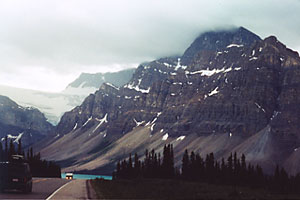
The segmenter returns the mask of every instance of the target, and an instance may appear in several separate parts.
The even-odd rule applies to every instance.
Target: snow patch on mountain
[[[114,89],[119,90],[119,87],[116,86],[110,83],[104,83],[110,86],[111,87],[116,88]]]
[[[219,93],[218,88],[217,86],[215,89],[208,94],[208,96],[211,96],[216,94]]]
[[[76,129],[78,125],[78,123],[76,123],[73,128],[73,130],[77,130]]]
[[[138,83],[136,86],[134,82],[130,83],[125,85],[124,88],[129,88],[127,89],[135,90],[142,93],[149,93],[150,89],[150,87],[149,87],[146,89],[144,89],[140,88],[140,86],[142,79],[138,79]]]
[[[84,123],[82,127],[86,126],[89,122],[90,121],[92,120],[92,116],[90,117],[89,117],[87,121]]]
[[[216,74],[221,73],[225,73],[229,72],[233,70],[237,71],[241,69],[240,67],[236,68],[234,68],[230,67],[230,68],[215,69],[211,69],[207,68],[206,70],[192,71],[194,72],[187,71],[185,72],[187,76],[188,75],[200,74],[202,76],[208,76],[208,77],[213,75]]]
[[[181,60],[182,59],[178,58],[177,64],[175,68],[176,72],[178,69],[182,69],[184,70],[188,67],[186,66],[181,65]]]
[[[10,134],[7,134],[7,138],[13,140],[14,143],[18,143],[19,145],[19,142],[22,137],[24,133],[25,132],[23,132],[19,133],[19,134],[15,136]],[[4,136],[1,140],[1,141],[5,141],[5,137]]]
[[[235,47],[240,48],[244,46],[245,45],[232,44],[229,45],[225,48],[230,48]]]
[[[180,141],[184,140],[186,136],[181,136],[177,138],[176,141]]]
[[[108,122],[107,117],[107,112],[104,117],[101,119],[96,118],[96,119],[99,123],[93,131],[93,134],[103,123],[107,123]]]
[[[145,121],[138,122],[135,118],[133,119],[136,124],[136,128],[137,127],[145,123]]]
[[[261,107],[258,103],[255,102],[255,105],[265,113],[266,113],[265,109]]]
[[[168,134],[167,132],[162,138],[162,140],[165,140],[163,141],[167,140],[169,135]]]

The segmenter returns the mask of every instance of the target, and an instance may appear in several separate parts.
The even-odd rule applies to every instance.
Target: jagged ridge
[[[300,113],[298,109],[299,101],[297,97],[299,77],[300,63],[298,54],[287,48],[274,37],[270,37],[262,40],[257,36],[243,28],[231,32],[205,33],[198,38],[194,42],[181,58],[165,58],[142,64],[138,68],[129,83],[119,89],[106,83],[94,94],[89,96],[82,105],[65,114],[62,118],[57,128],[57,132],[61,135],[68,133],[83,136],[93,137],[94,141],[98,146],[96,151],[91,148],[86,152],[89,156],[85,163],[71,162],[69,165],[77,164],[80,169],[92,169],[112,163],[125,156],[124,151],[136,151],[141,153],[141,149],[147,148],[155,148],[160,149],[164,143],[171,142],[175,144],[175,150],[177,157],[182,154],[185,147],[202,153],[214,151],[218,159],[233,150],[246,153],[248,158],[253,161],[265,163],[265,168],[272,168],[276,162],[283,163],[300,144],[300,138],[297,130],[299,122],[297,117]],[[61,160],[79,158],[79,153],[66,156],[59,156]],[[44,151],[46,156],[54,148],[55,144]],[[131,143],[128,138],[137,142]],[[125,146],[129,142],[132,146]],[[140,128],[142,132],[138,135]]]

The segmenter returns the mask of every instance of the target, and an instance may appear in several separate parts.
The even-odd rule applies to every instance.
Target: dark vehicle
[[[17,190],[21,190],[22,192],[29,193],[32,191],[32,176],[29,165],[23,158],[23,156],[15,155],[10,160],[6,162],[0,162],[0,188],[2,193],[5,190],[9,190],[13,189]]]

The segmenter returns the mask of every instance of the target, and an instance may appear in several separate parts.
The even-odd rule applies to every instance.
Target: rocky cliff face
[[[243,28],[231,31],[210,32],[200,35],[186,51],[182,57],[164,58],[140,65],[131,79],[125,86],[118,88],[109,84],[103,84],[99,90],[85,99],[82,105],[65,114],[57,127],[57,132],[60,136],[73,134],[94,138],[94,146],[85,151],[89,158],[83,158],[80,153],[56,157],[52,153],[58,143],[69,142],[66,138],[59,139],[42,152],[45,157],[51,154],[51,158],[70,161],[68,165],[75,166],[79,169],[96,169],[100,167],[108,166],[133,151],[141,153],[146,148],[162,149],[164,143],[174,143],[178,162],[185,147],[203,154],[213,151],[218,159],[233,151],[246,154],[247,160],[263,164],[266,169],[272,169],[276,163],[285,163],[287,167],[295,165],[297,155],[293,155],[300,144],[300,136],[298,132],[300,111],[299,112],[298,83],[300,79],[300,59],[298,53],[289,49],[272,36],[262,40],[254,34]]]
[[[246,110],[250,106],[256,109],[255,103],[259,104],[253,98],[253,105],[249,105],[243,98],[249,98],[242,94],[241,85],[245,78],[251,77],[247,64],[251,56],[251,52],[245,52],[250,43],[247,39],[253,37],[252,44],[259,38],[241,28],[235,32],[239,37],[229,32],[231,37],[228,36],[227,32],[217,34],[213,33],[207,33],[197,39],[191,46],[201,43],[200,40],[204,41],[208,40],[214,42],[209,46],[211,51],[201,51],[209,45],[204,42],[204,47],[200,45],[197,50],[193,51],[200,53],[194,55],[193,62],[190,66],[183,66],[181,63],[181,58],[166,58],[143,64],[139,66],[130,82],[121,88],[116,88],[110,85],[105,84],[94,94],[89,96],[82,105],[64,116],[58,126],[58,132],[63,133],[68,133],[77,124],[76,128],[80,128],[90,117],[94,118],[98,117],[102,118],[107,113],[108,119],[112,119],[112,125],[116,130],[115,120],[126,121],[126,127],[117,127],[121,130],[125,129],[127,132],[135,126],[134,120],[148,122],[156,118],[157,113],[161,113],[154,127],[155,131],[161,128],[168,130],[170,134],[178,134],[184,131],[188,133],[197,131],[200,134],[215,132],[228,132],[236,130],[247,132],[250,127],[232,120],[236,118],[235,114],[235,110]],[[221,49],[220,43],[214,43],[217,39],[221,42],[224,35],[229,46],[223,47],[223,51],[214,51],[213,49]],[[258,117],[256,111],[250,114],[246,113],[244,115],[248,117],[257,119],[257,122],[263,123],[262,117]],[[221,111],[218,107],[224,107],[223,102],[225,100],[229,102],[225,109],[226,117],[223,113],[216,114]],[[258,123],[248,122],[253,126],[259,126],[250,129],[253,133],[262,128]],[[214,119],[214,124],[211,122],[213,118],[219,118],[217,123]],[[238,42],[241,44],[231,44],[229,39],[233,42]],[[244,38],[238,33],[245,32]],[[124,111],[128,119],[124,120]],[[242,73],[242,78],[236,75]],[[236,76],[240,80],[233,80]],[[244,105],[238,105],[240,101]],[[224,93],[221,97],[220,91]],[[254,91],[257,86],[253,86]],[[220,119],[221,114],[224,119]],[[70,126],[67,128],[62,128],[65,126]],[[215,44],[215,48],[211,47]],[[202,116],[198,116],[200,112]]]
[[[21,138],[23,146],[27,146],[36,142],[47,136],[49,134],[54,130],[54,127],[48,122],[43,114],[38,110],[34,108],[28,108],[22,107],[17,104],[8,98],[4,96],[0,96],[0,136],[2,143],[6,135],[9,139],[13,139],[15,143],[18,143]]]

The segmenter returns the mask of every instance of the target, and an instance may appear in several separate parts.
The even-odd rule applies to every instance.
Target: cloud
[[[81,0],[75,0],[69,1],[65,0],[25,1],[0,1],[0,73],[12,76],[20,75],[19,79],[28,83],[28,87],[33,84],[26,77],[25,72],[44,74],[53,74],[49,82],[54,76],[63,80],[63,76],[74,77],[81,72],[113,71],[138,65],[142,62],[165,56],[182,54],[196,36],[205,31],[232,26],[243,26],[263,37],[275,35],[284,43],[294,49],[300,47],[300,28],[297,24],[299,18],[300,2],[293,0],[280,1],[276,0],[255,1],[221,0],[208,1],[190,0],[181,0],[177,1],[169,0],[160,1],[156,0],[149,1],[143,0],[104,0],[100,1],[92,0],[87,1]],[[41,87],[48,88],[40,79]]]

